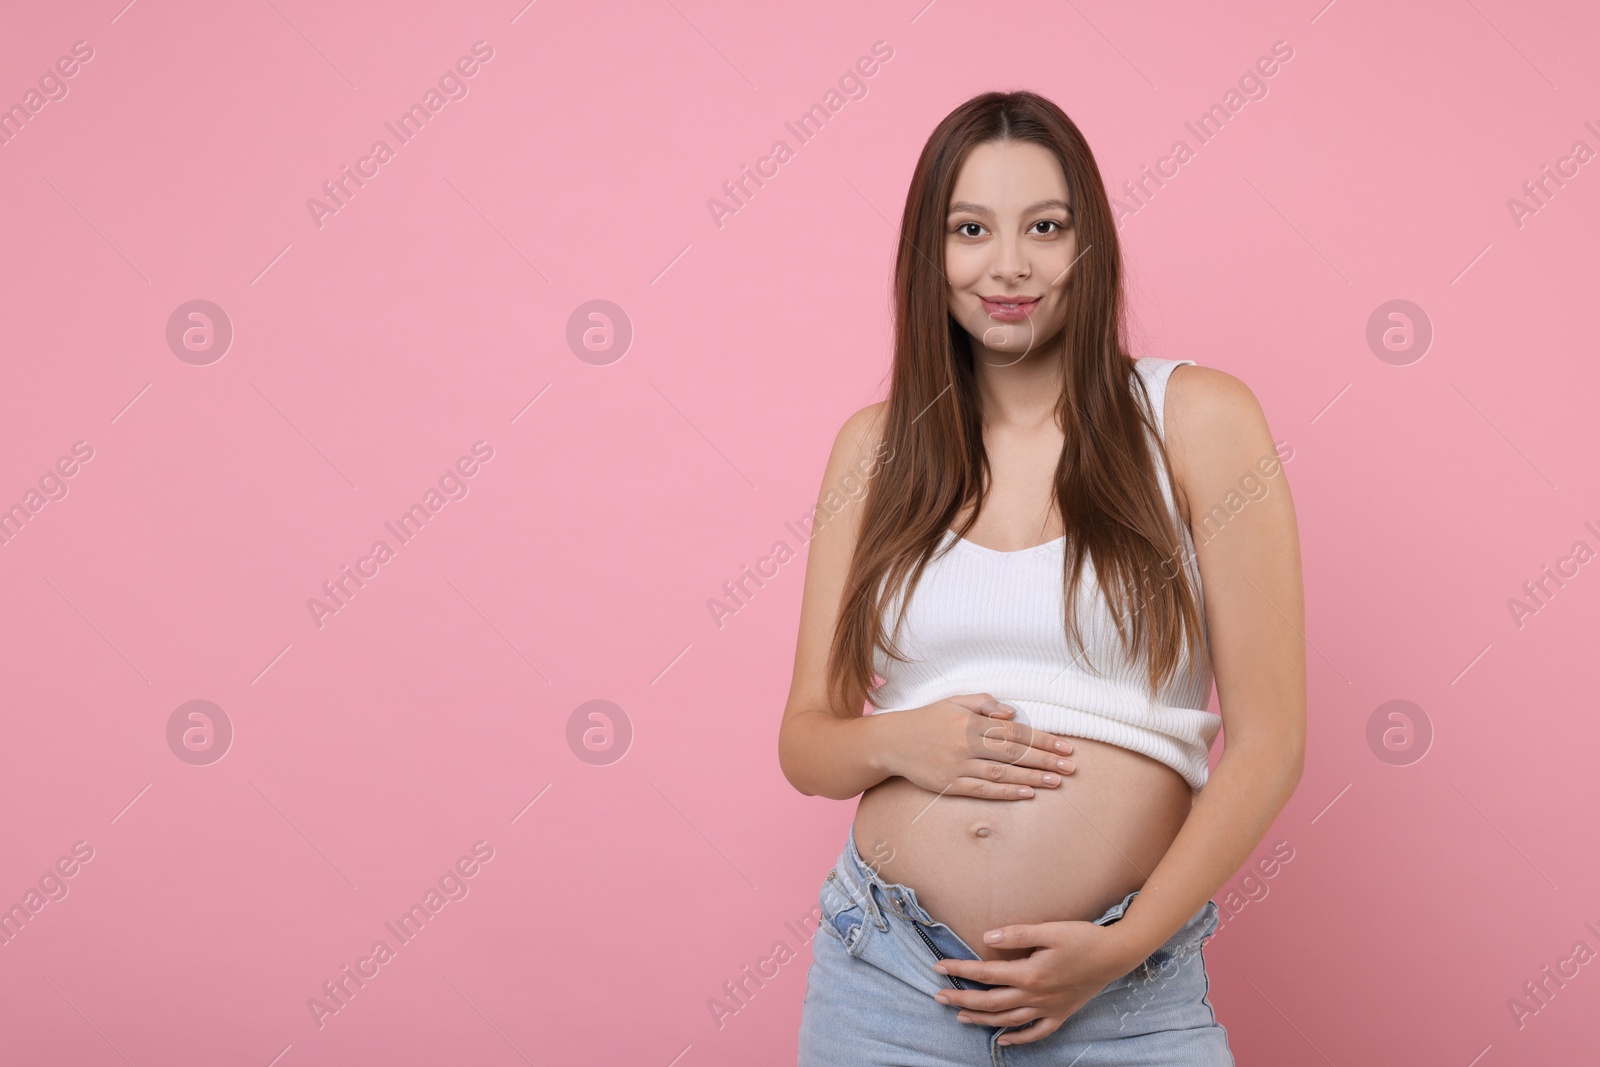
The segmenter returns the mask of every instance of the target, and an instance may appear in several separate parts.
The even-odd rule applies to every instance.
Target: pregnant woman
[[[889,399],[854,414],[836,437],[818,506],[831,516],[811,540],[793,682],[778,742],[783,773],[802,794],[859,800],[849,838],[820,892],[822,915],[805,996],[800,1042],[801,1066],[952,1064],[1232,1065],[1226,1033],[1213,1014],[1201,945],[1218,926],[1214,894],[1248,858],[1300,781],[1306,725],[1301,568],[1292,502],[1270,430],[1252,392],[1235,377],[1185,361],[1130,357],[1124,337],[1122,269],[1116,224],[1093,156],[1076,125],[1051,101],[1022,92],[982,94],[957,108],[932,133],[914,170],[903,218],[895,279],[895,343]],[[1214,772],[1207,755],[1222,724],[1226,739]],[[1207,711],[1214,679],[1222,715]]]

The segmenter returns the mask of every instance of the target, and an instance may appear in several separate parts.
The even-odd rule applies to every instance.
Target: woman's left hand
[[[1057,1030],[1074,1013],[1111,982],[1133,970],[1146,956],[1130,956],[1130,948],[1119,930],[1085,921],[1061,921],[1038,924],[1005,926],[985,934],[985,944],[1002,949],[1034,949],[1024,958],[994,961],[943,959],[934,964],[938,972],[997,986],[989,990],[944,989],[935,999],[961,1007],[960,1021],[990,1026],[1019,1026],[1033,1021],[1035,1025],[1000,1036],[999,1044],[1022,1044],[1040,1040]]]

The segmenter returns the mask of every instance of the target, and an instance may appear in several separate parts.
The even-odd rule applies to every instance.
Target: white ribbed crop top
[[[1011,553],[988,549],[947,532],[938,553],[927,563],[895,640],[909,661],[898,661],[875,649],[874,668],[885,683],[874,692],[879,714],[921,707],[955,695],[985,692],[1018,709],[1016,720],[1050,732],[1101,741],[1139,752],[1176,769],[1196,792],[1208,779],[1208,752],[1221,724],[1220,716],[1207,710],[1213,680],[1199,571],[1189,531],[1178,517],[1166,471],[1157,461],[1158,480],[1179,529],[1185,567],[1200,598],[1203,637],[1208,656],[1194,664],[1186,648],[1174,675],[1151,702],[1144,662],[1129,660],[1095,576],[1092,557],[1085,557],[1077,595],[1076,614],[1087,655],[1075,663],[1065,632],[1064,562],[1065,537]],[[1145,381],[1156,425],[1164,438],[1164,400],[1168,378],[1175,367],[1195,361],[1141,358],[1134,365]],[[887,600],[884,621],[886,635],[894,627],[904,590]]]

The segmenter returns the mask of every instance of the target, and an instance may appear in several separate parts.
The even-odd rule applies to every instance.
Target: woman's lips
[[[980,297],[984,309],[990,318],[1001,321],[1014,322],[1026,320],[1037,307],[1038,298],[1025,299],[1019,298],[1014,301],[998,301]]]

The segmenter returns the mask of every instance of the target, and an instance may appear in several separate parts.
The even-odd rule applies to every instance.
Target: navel
[[[976,838],[988,838],[992,836],[994,832],[993,828],[989,823],[982,821],[978,821],[970,826],[970,833]]]

